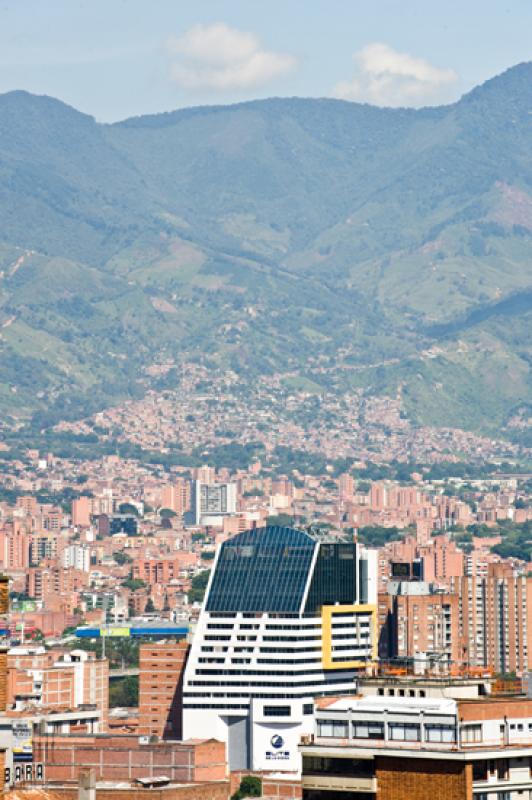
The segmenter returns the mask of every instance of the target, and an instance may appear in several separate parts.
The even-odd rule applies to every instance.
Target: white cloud
[[[424,59],[400,52],[383,43],[370,43],[354,55],[356,67],[355,74],[351,80],[339,82],[334,88],[333,95],[342,99],[365,102],[381,106],[418,106],[450,100],[449,91],[458,76],[452,69],[442,69],[434,66]]]
[[[172,37],[167,43],[167,49],[173,59],[170,68],[171,79],[180,87],[188,91],[227,91],[252,88],[265,84],[286,73],[295,66],[296,60],[292,55],[269,51],[262,48],[258,39],[253,33],[241,31],[230,27],[223,23],[216,23],[209,25],[197,25],[187,31],[180,37]]]

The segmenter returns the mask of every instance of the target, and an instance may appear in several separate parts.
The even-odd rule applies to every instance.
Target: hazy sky
[[[472,87],[516,63],[532,59],[532,0],[0,0],[0,92],[18,89],[55,96],[103,121],[199,104],[225,103],[265,96],[332,96],[384,105],[421,105],[452,101]]]

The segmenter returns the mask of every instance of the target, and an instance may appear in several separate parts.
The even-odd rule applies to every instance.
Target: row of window
[[[287,682],[283,681],[272,682],[274,681],[240,681],[234,684],[226,681],[196,681],[192,680],[187,683],[188,686],[223,686],[228,688],[253,687],[282,687]],[[346,678],[332,678],[327,680],[322,680],[312,679],[304,681],[294,682],[290,682],[290,687],[305,687],[335,684],[346,684]]]
[[[263,670],[217,669],[200,669],[195,670],[196,675],[215,675],[244,676],[246,677],[254,675],[259,676],[272,676],[272,671],[263,669]],[[288,677],[324,674],[323,668],[317,669],[291,670],[285,673],[280,670],[273,673],[277,676],[284,676]],[[351,680],[353,675],[352,670],[346,670],[345,680]],[[336,674],[340,674],[339,670]]]
[[[267,693],[245,692],[238,691],[236,692],[195,692],[185,691],[183,695],[184,698],[200,697],[211,698],[237,698],[244,697],[264,699],[300,699],[308,696],[308,691],[300,693],[292,692],[282,694],[276,693]]]
[[[326,738],[344,738],[385,740],[385,726],[383,722],[365,721],[356,721],[351,724],[351,736],[349,736],[349,722],[345,720],[335,720],[319,719],[317,723],[318,736]],[[388,739],[394,741],[421,741],[421,726],[417,723],[388,722]],[[437,743],[454,743],[456,739],[456,729],[454,725],[426,723],[424,727],[425,735],[425,741]]]

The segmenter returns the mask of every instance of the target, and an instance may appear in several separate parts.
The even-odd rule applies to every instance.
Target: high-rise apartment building
[[[225,516],[236,513],[236,484],[228,483],[208,484],[196,479],[192,486],[191,509],[191,522],[195,525],[221,525]]]
[[[191,494],[191,482],[183,478],[177,478],[174,483],[164,486],[161,493],[161,507],[170,509],[180,516],[190,510]]]
[[[90,566],[90,549],[87,545],[83,545],[74,543],[65,547],[62,554],[63,566],[67,569],[73,568],[85,572],[89,572]]]
[[[223,543],[217,553],[186,668],[183,695],[183,736],[190,739],[209,734],[228,743],[230,769],[299,770],[299,736],[312,730],[313,697],[354,691],[357,675],[371,667],[376,656],[376,560],[374,551],[362,551],[354,541],[328,540],[295,529],[270,526],[241,533]]]
[[[58,548],[58,537],[56,533],[50,532],[41,532],[39,533],[33,533],[30,538],[30,562],[32,566],[38,566],[42,561],[55,559]]]
[[[78,527],[90,527],[91,505],[91,499],[87,496],[82,496],[72,501],[71,514],[72,525]]]
[[[382,659],[393,661],[397,659],[402,663],[411,663],[420,670],[429,667],[446,674],[460,659],[459,624],[459,604],[457,595],[435,591],[433,587],[425,582],[407,581],[391,581],[388,587],[388,592],[379,594],[379,655]]]
[[[0,530],[0,567],[7,570],[23,570],[29,568],[30,558],[30,547],[31,535],[23,520],[17,519],[12,520],[14,521],[6,522]]]
[[[454,587],[459,596],[461,656],[462,663],[472,666],[491,667],[498,673],[516,672],[520,674],[529,670],[532,654],[532,577],[516,574],[509,564],[488,564],[487,576],[466,576],[455,580]]]

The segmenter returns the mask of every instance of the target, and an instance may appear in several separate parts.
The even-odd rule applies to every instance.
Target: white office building
[[[183,738],[211,736],[227,742],[230,769],[298,771],[300,767],[299,736],[313,731],[313,699],[317,696],[354,692],[357,676],[367,671],[376,658],[376,552],[362,550],[356,542],[321,538],[292,528],[270,527],[243,532],[222,544],[217,553],[186,667],[183,690]]]

